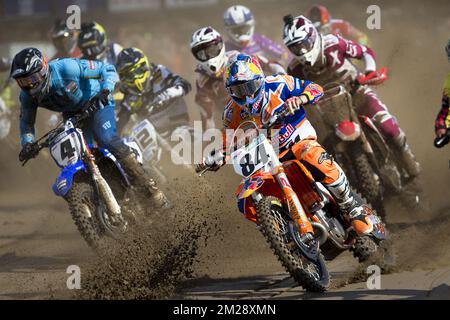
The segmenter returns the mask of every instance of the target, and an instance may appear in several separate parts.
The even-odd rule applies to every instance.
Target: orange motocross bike
[[[387,231],[383,222],[375,213],[370,217],[374,225],[373,233],[358,238],[349,221],[343,217],[333,197],[322,184],[315,182],[309,171],[297,159],[281,162],[270,141],[254,121],[247,121],[242,123],[236,132],[243,128],[248,129],[252,126],[253,137],[247,138],[241,147],[233,142],[233,147],[230,151],[230,157],[236,173],[242,176],[243,180],[237,190],[238,205],[247,219],[256,222],[278,259],[298,284],[308,291],[323,292],[329,287],[330,277],[325,261],[333,259],[346,250],[353,251],[354,255],[361,262],[365,261],[373,254],[378,251],[382,252],[381,243],[387,239]],[[223,153],[219,152],[204,159],[206,167],[198,167],[197,172],[200,176],[208,170],[213,170],[214,164],[223,159]],[[269,122],[267,130],[289,113],[285,111],[275,115]]]

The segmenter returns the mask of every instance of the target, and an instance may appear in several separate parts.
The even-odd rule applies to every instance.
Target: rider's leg
[[[420,166],[406,140],[406,136],[402,129],[399,126],[394,116],[390,114],[386,106],[379,99],[371,89],[366,89],[366,90],[355,95],[355,102],[359,107],[359,112],[371,118],[379,130],[386,140],[392,147],[394,151],[402,162],[408,174],[412,178],[417,177],[420,172]]]
[[[150,194],[155,206],[165,208],[170,206],[169,202],[161,190],[157,187],[155,182],[143,167],[137,160],[136,156],[117,134],[115,117],[113,105],[110,105],[96,112],[91,121],[91,126],[93,129],[95,137],[99,145],[106,148],[114,154],[125,170],[135,182],[138,185],[146,188]]]
[[[296,159],[300,160],[303,165],[310,171],[316,181],[321,182],[330,191],[343,213],[348,215],[354,229],[358,235],[369,234],[373,229],[373,225],[367,215],[370,214],[370,209],[362,204],[354,196],[345,174],[341,168],[318,142],[313,138],[309,138],[301,141],[292,146],[291,150]]]

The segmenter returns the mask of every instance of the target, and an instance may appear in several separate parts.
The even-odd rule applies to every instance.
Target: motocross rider
[[[286,73],[285,67],[292,57],[289,51],[273,41],[262,35],[255,32],[255,22],[253,14],[247,7],[240,5],[235,5],[228,8],[224,14],[224,24],[229,40],[225,44],[227,50],[235,50],[253,56],[257,56],[263,67],[266,74]]]
[[[193,55],[198,62],[197,66],[195,70],[196,74],[196,88],[195,101],[199,106],[203,129],[215,128],[217,113],[221,116],[227,95],[224,85],[224,72],[227,61],[232,57],[239,53],[236,51],[226,51],[223,39],[219,32],[211,27],[205,27],[197,30],[192,34],[190,45],[191,51]],[[220,112],[214,112],[215,109],[220,109]]]
[[[329,34],[339,35],[346,39],[348,39],[360,44],[367,46],[368,44],[368,36],[348,22],[341,19],[332,19],[327,8],[322,5],[315,4],[307,10],[305,15],[314,25],[320,33],[324,35]]]
[[[348,216],[357,235],[369,234],[373,229],[373,224],[367,215],[372,212],[368,207],[364,206],[354,197],[345,174],[340,167],[317,141],[315,130],[307,119],[303,105],[312,104],[323,96],[323,89],[318,85],[312,82],[298,79],[288,75],[276,75],[265,77],[257,59],[248,55],[240,54],[228,64],[226,72],[226,87],[230,97],[223,113],[223,120],[224,130],[229,129],[236,130],[241,123],[248,120],[253,120],[260,125],[267,124],[272,116],[287,108],[291,113],[275,128],[279,129],[278,137],[281,161],[295,158],[302,162],[311,173],[316,181],[323,183],[333,196],[344,214]],[[204,159],[203,163],[197,166],[198,171],[207,168],[214,171],[219,169],[225,162],[225,156],[220,160],[210,164]],[[226,133],[224,131],[224,149],[227,150]]]
[[[81,56],[81,52],[77,45],[77,40],[78,32],[74,29],[69,29],[67,26],[65,21],[58,19],[55,23],[53,27],[50,32],[50,37],[55,48],[56,52],[50,60],[61,58],[78,58]]]
[[[94,21],[92,22],[82,24],[80,33],[78,37],[78,46],[81,50],[83,59],[96,60],[116,66],[117,59],[118,55],[123,48],[119,44],[112,42],[108,42],[105,30],[102,25]]]
[[[291,52],[296,56],[288,66],[288,75],[310,79],[322,85],[333,82],[338,82],[347,86],[358,109],[357,112],[371,118],[383,136],[393,149],[395,153],[402,162],[409,177],[409,185],[415,189],[420,167],[407,142],[405,134],[399,126],[394,116],[389,113],[387,106],[382,103],[370,87],[358,84],[370,79],[375,83],[384,81],[386,77],[376,71],[375,53],[369,48],[337,35],[323,35],[319,33],[314,25],[306,18],[302,16],[293,17],[290,15],[285,17],[285,23],[283,33],[284,42]],[[363,59],[365,66],[365,75],[361,74],[349,60],[353,59]]]
[[[449,100],[450,94],[450,73],[449,73],[444,83],[444,87],[441,105],[441,109],[437,116],[435,123],[435,133],[438,138],[442,137],[450,127],[450,104]],[[450,38],[445,48],[449,62],[450,62]]]
[[[183,97],[189,93],[191,89],[190,83],[164,66],[159,64],[149,63],[147,56],[140,49],[134,48],[126,48],[121,51],[117,60],[117,70],[120,77],[120,91],[125,95],[120,105],[120,110],[118,114],[118,128],[120,132],[129,120],[132,113],[139,113],[146,110],[147,107],[153,106],[157,110],[150,110],[150,115],[148,118],[160,133],[171,131],[181,126],[189,125],[189,117],[187,107]]]
[[[20,128],[22,149],[19,155],[19,160],[23,161],[35,157],[38,152],[37,145],[33,143],[35,139],[35,131],[34,127],[38,106],[57,112],[61,112],[65,119],[80,112],[88,101],[93,102],[96,110],[82,129],[88,141],[92,142],[93,136],[101,147],[105,147],[113,153],[122,165],[125,170],[138,186],[144,187],[149,193],[156,207],[165,209],[169,206],[169,202],[137,160],[135,155],[130,149],[117,135],[114,108],[114,101],[111,96],[118,78],[115,67],[109,64],[90,60],[68,58],[55,60],[48,63],[45,56],[38,49],[32,48],[25,48],[14,57],[11,69],[11,77],[15,79],[21,89],[20,98]]]

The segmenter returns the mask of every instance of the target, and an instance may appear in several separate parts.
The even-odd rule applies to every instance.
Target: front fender
[[[58,196],[64,197],[70,189],[72,185],[74,175],[81,170],[86,171],[86,168],[81,160],[73,164],[63,168],[52,187],[53,192]]]
[[[248,197],[252,194],[259,189],[260,189],[264,182],[264,180],[274,180],[273,176],[269,173],[258,173],[242,181],[240,185],[238,187],[236,191],[236,195],[238,199],[244,199]]]

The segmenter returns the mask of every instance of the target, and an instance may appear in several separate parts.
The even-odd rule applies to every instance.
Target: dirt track
[[[376,298],[381,299],[404,298],[450,298],[450,244],[448,233],[449,221],[445,218],[450,212],[449,169],[450,149],[437,150],[432,147],[434,117],[439,107],[443,79],[449,68],[443,50],[450,25],[448,1],[433,1],[433,5],[414,1],[382,2],[382,30],[368,32],[378,56],[380,66],[386,65],[390,73],[389,81],[378,91],[383,100],[397,117],[407,133],[424,171],[424,180],[427,193],[434,206],[431,216],[417,217],[391,206],[389,222],[396,224],[394,231],[400,253],[400,267],[398,272],[383,276],[381,291],[368,291],[364,282],[351,284],[335,288],[323,296],[308,295],[294,286],[278,263],[254,225],[244,220],[235,208],[233,195],[238,179],[232,177],[230,168],[205,178],[214,189],[202,191],[214,195],[215,201],[205,203],[212,218],[220,222],[219,235],[208,240],[207,248],[201,248],[193,280],[184,283],[185,289],[176,297],[187,298],[281,298],[296,299],[311,298],[344,299]],[[94,258],[93,253],[81,239],[71,220],[64,202],[53,195],[50,188],[57,171],[48,159],[35,160],[26,168],[20,168],[16,161],[17,150],[10,154],[2,149],[0,168],[2,179],[0,186],[0,298],[71,298],[73,293],[66,289],[66,268],[73,264],[83,266]],[[363,28],[367,1],[358,1],[357,4],[329,4],[334,16],[350,19]],[[269,21],[261,19],[262,12],[255,12],[263,32],[273,37],[279,37],[281,16],[296,4],[300,10],[306,8],[308,4],[297,5],[298,1],[279,1],[279,16]],[[344,282],[356,267],[352,259],[343,257],[330,264],[336,283]],[[220,17],[223,5],[217,9],[211,9],[211,13]],[[422,220],[433,220],[431,224],[415,223]],[[185,190],[188,197],[199,190]],[[249,6],[255,8],[255,2],[250,2]]]

